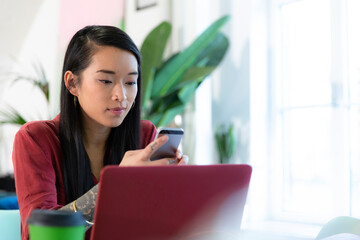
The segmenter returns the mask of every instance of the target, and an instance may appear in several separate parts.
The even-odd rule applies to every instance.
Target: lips
[[[120,115],[124,112],[126,108],[120,107],[116,107],[114,108],[110,108],[109,111],[116,115]]]

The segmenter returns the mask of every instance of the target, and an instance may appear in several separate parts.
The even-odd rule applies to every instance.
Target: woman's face
[[[99,46],[96,52],[93,56],[90,64],[80,75],[80,82],[73,88],[71,92],[78,97],[78,102],[80,105],[85,126],[94,125],[92,124],[108,127],[116,127],[120,125],[132,107],[137,94],[138,64],[134,55],[127,51],[115,47],[107,46]]]

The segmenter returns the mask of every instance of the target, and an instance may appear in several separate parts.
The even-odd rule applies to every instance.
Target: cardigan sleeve
[[[19,203],[19,207],[21,218],[21,233],[23,240],[28,239],[28,229],[26,223],[26,221],[33,209],[57,209],[63,206],[58,204],[56,175],[57,173],[53,158],[59,158],[56,156],[56,151],[59,147],[59,143],[53,140],[58,138],[49,130],[44,122],[37,122],[24,125],[18,132],[15,137],[13,148],[12,160],[13,160],[16,190]]]
[[[141,123],[140,142],[140,148],[143,149],[155,139],[157,131],[156,128],[152,122],[147,120],[142,120]]]
[[[37,122],[28,123],[21,127],[15,137],[13,148],[13,153],[12,157],[14,168],[15,181],[21,219],[21,230],[22,240],[27,240],[29,235],[26,221],[33,209],[58,209],[64,206],[65,202],[60,155],[60,143],[56,131],[49,126],[49,122],[41,121]],[[140,147],[144,148],[155,139],[156,133],[156,127],[150,121],[141,120]]]

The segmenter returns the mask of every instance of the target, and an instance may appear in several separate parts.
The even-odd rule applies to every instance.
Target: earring
[[[135,105],[135,99],[131,107],[132,109]]]
[[[77,101],[78,101],[76,96],[75,95],[73,100],[74,102],[74,106],[77,107]]]

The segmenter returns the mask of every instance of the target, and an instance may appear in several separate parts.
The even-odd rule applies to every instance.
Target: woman
[[[28,239],[28,232],[26,221],[32,210],[37,208],[81,211],[90,225],[93,217],[98,187],[98,181],[101,169],[106,165],[115,164],[122,166],[185,164],[187,159],[179,150],[174,159],[162,159],[155,161],[149,161],[151,154],[167,141],[166,135],[153,141],[157,130],[150,121],[140,121],[141,73],[139,50],[127,34],[115,27],[107,26],[88,26],[77,32],[70,42],[65,55],[62,75],[61,100],[61,113],[51,121],[39,121],[27,123],[20,129],[15,138],[13,150],[13,160],[16,186],[22,225],[22,239]]]

